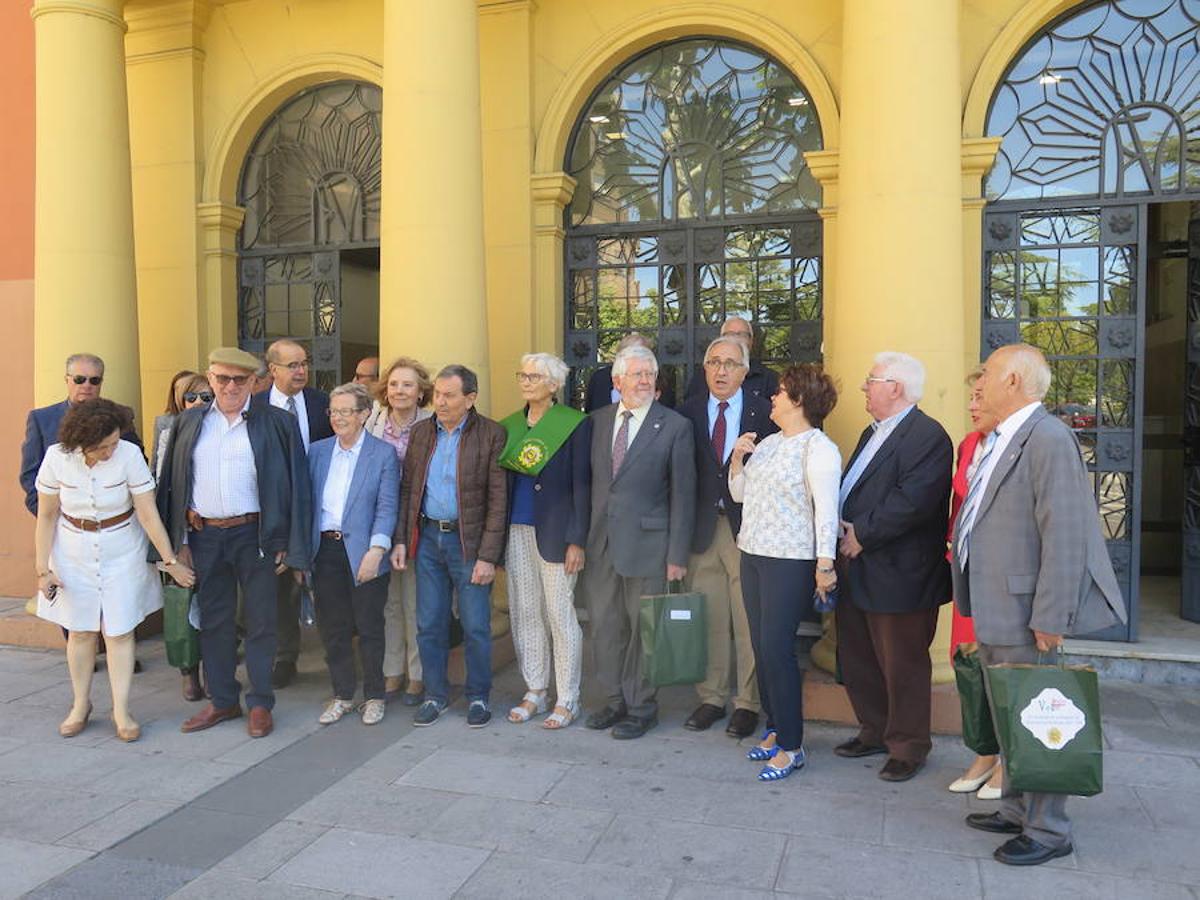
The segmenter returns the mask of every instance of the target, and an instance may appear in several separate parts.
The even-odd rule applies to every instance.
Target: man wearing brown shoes
[[[236,635],[237,589],[240,585],[244,599],[245,663],[250,686],[245,698],[249,709],[248,732],[251,737],[264,737],[272,731],[272,669],[277,641],[276,576],[288,568],[303,569],[310,567],[311,490],[303,443],[296,417],[272,405],[250,406],[254,373],[260,361],[238,348],[220,348],[210,353],[207,377],[216,398],[211,406],[187,410],[175,419],[157,492],[158,509],[181,559],[196,570],[201,625],[200,643],[213,702],[181,726],[184,733],[207,729],[223,721],[242,716],[236,672]]]

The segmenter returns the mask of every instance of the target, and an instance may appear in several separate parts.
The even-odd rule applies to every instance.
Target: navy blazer
[[[779,389],[779,375],[774,371],[764,366],[761,362],[752,360],[748,371],[742,385],[743,394],[748,397],[757,397],[769,401]],[[702,362],[697,364],[687,391],[686,399],[689,400],[697,396],[707,397],[708,391],[704,368]]]
[[[35,483],[36,476],[48,447],[58,442],[58,435],[61,423],[70,405],[65,399],[59,403],[34,409],[27,415],[26,430],[21,450],[20,484],[25,493],[25,506],[35,517],[38,509],[38,501]],[[120,438],[134,444],[144,453],[144,448],[134,426]]]
[[[612,393],[612,367],[609,363],[593,371],[587,386],[584,411],[590,413],[613,404]],[[658,402],[667,407],[674,408],[676,404],[676,393],[673,372],[669,370],[663,377],[664,384]]]
[[[389,544],[375,577],[390,572],[390,546],[398,515],[400,484],[400,470],[395,451],[391,445],[369,434],[365,434],[349,487],[340,528],[351,572],[356,578],[358,569],[374,535],[385,535]],[[320,546],[321,508],[333,450],[337,441],[336,435],[311,444],[308,456],[308,465],[312,491],[312,518],[311,545],[314,555]]]
[[[718,460],[713,450],[710,435],[707,409],[709,394],[707,390],[702,394],[690,397],[679,410],[693,425],[697,479],[697,498],[692,553],[697,554],[705,552],[712,542],[719,513],[718,502],[723,501],[735,540],[740,530],[742,505],[733,501],[728,488],[729,462]],[[757,433],[759,441],[779,428],[770,418],[771,402],[761,397],[748,395],[743,390],[743,402],[740,423],[727,423],[727,427],[736,427],[736,435],[752,432]]]
[[[305,387],[302,391],[304,399],[309,429],[309,446],[318,441],[334,435],[328,419],[329,397],[325,392],[311,387]],[[251,403],[251,408],[258,408],[270,404],[270,388],[252,396]]]
[[[535,477],[534,492],[534,525],[539,554],[545,562],[564,563],[567,546],[571,544],[586,548],[590,519],[591,467],[590,463],[591,419],[586,417]],[[511,521],[512,501],[517,473],[507,470],[508,474],[508,508]]]

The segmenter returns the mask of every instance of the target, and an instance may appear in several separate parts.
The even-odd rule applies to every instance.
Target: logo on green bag
[[[1056,688],[1044,688],[1020,713],[1020,723],[1046,747],[1051,750],[1062,750],[1086,725],[1086,716],[1073,701]]]

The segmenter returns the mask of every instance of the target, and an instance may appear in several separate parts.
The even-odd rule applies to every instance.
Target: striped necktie
[[[288,396],[287,401],[287,411],[298,418],[298,411],[296,401],[294,396]]]
[[[628,443],[629,423],[633,413],[627,409],[621,412],[623,419],[617,432],[612,452],[612,476],[615,478],[622,464],[628,449]]]
[[[967,562],[969,549],[969,536],[973,526],[976,513],[984,491],[986,464],[998,438],[998,432],[994,430],[985,437],[983,450],[970,480],[966,497],[959,513],[962,526],[958,534],[957,545],[961,568],[965,568]]]

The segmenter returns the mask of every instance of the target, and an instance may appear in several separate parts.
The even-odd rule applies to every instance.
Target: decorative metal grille
[[[1182,532],[1183,554],[1182,564],[1181,609],[1182,616],[1192,621],[1200,621],[1200,213],[1199,204],[1192,203],[1193,218],[1189,224],[1188,251],[1186,357],[1184,396],[1184,495]]]
[[[574,368],[572,397],[581,404],[587,379],[597,364],[610,359],[620,338],[634,330],[655,338],[660,365],[672,369],[681,397],[694,364],[728,315],[741,315],[755,323],[759,354],[768,365],[821,358],[821,255],[820,190],[805,165],[804,151],[821,147],[820,127],[807,92],[785,68],[762,53],[740,45],[707,39],[691,39],[660,46],[627,63],[598,91],[578,122],[566,165],[579,184],[567,214],[566,359]]]
[[[238,201],[247,210],[240,237],[239,344],[244,348],[260,354],[273,339],[290,338],[305,346],[310,355],[313,385],[328,391],[340,381],[340,249],[378,246],[381,193],[381,90],[374,85],[340,81],[304,91],[284,104],[261,130],[246,158]]]
[[[993,98],[986,133],[1004,138],[999,155],[985,185],[989,199],[1047,199],[1072,196],[1121,197],[1142,194],[1169,198],[1200,187],[1200,4],[1195,0],[1112,0],[1074,11],[1050,26],[1022,51]]]

